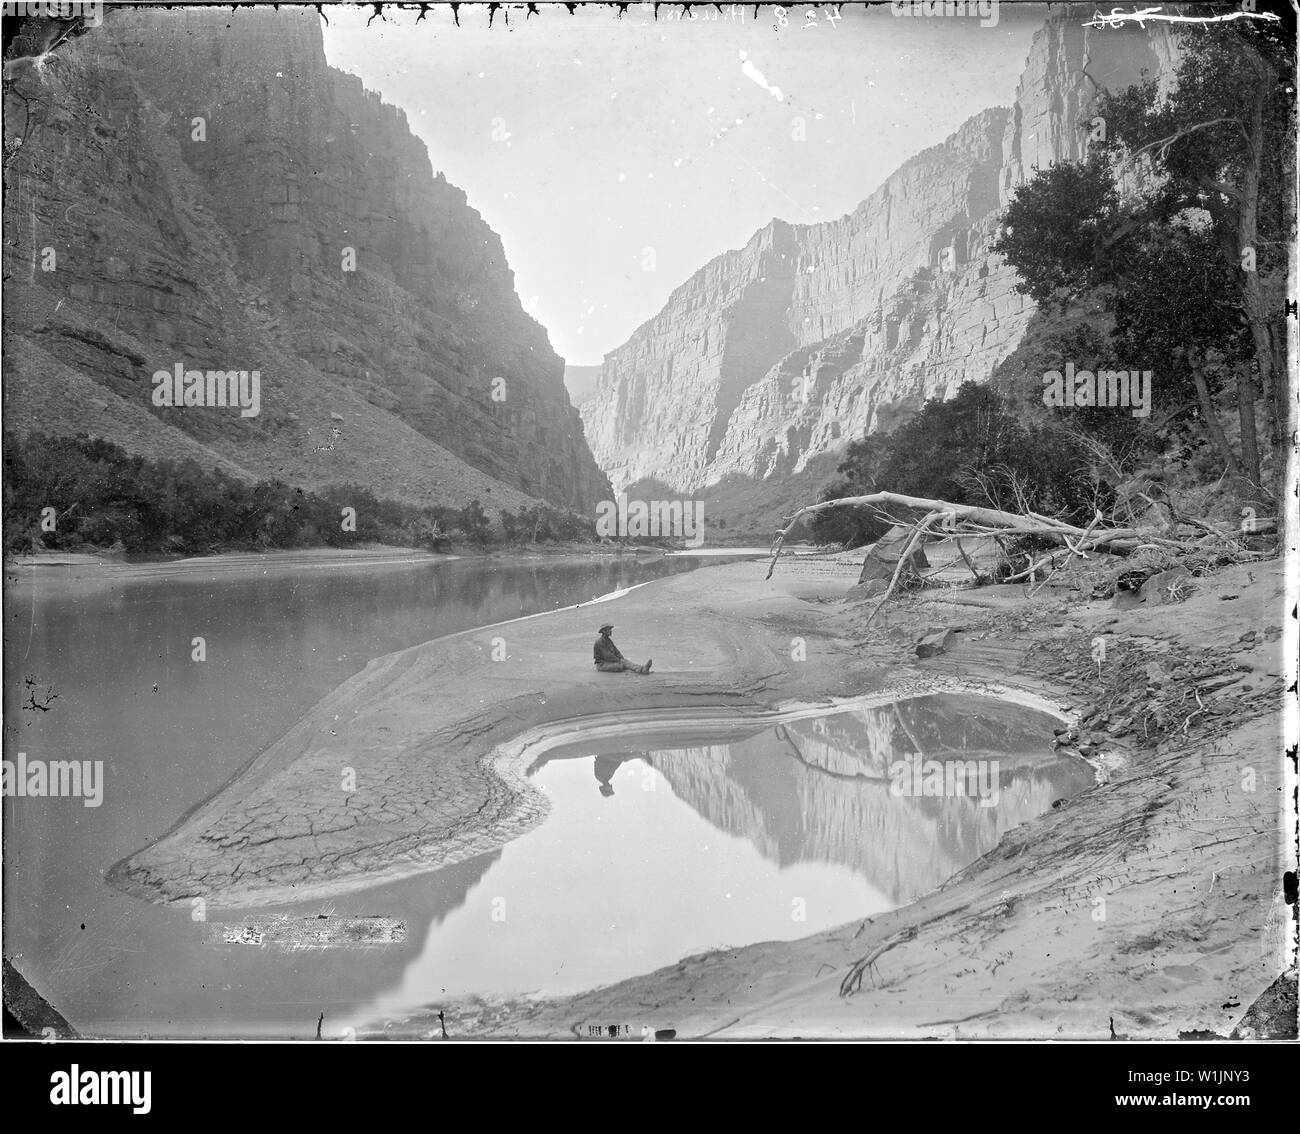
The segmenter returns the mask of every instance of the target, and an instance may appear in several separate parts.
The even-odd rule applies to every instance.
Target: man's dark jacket
[[[610,639],[602,634],[596,641],[593,648],[594,660],[595,664],[624,660],[622,654]]]

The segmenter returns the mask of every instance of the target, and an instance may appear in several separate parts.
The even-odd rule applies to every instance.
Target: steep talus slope
[[[1121,87],[1149,76],[1168,76],[1175,54],[1167,27],[1086,29],[1087,14],[1076,6],[1055,11],[1034,39],[1013,107],[982,110],[944,142],[910,159],[848,216],[812,226],[772,221],[742,249],[718,256],[672,293],[665,308],[606,358],[598,392],[581,407],[594,454],[617,486],[652,477],[680,490],[698,490],[732,474],[761,480],[798,474],[814,456],[834,451],[864,433],[890,429],[932,396],[951,396],[965,380],[983,381],[1015,349],[1033,314],[1032,304],[1015,290],[1016,274],[991,252],[1000,210],[1034,167],[1083,154],[1096,89]]]
[[[326,64],[317,13],[242,9],[238,12],[113,13],[104,27],[66,46],[16,82],[32,122],[27,141],[6,167],[6,417],[9,428],[94,432],[151,456],[191,456],[250,477],[275,476],[306,485],[359,480],[382,496],[460,506],[477,496],[491,511],[537,500],[586,511],[610,492],[588,449],[544,330],[522,310],[499,239],[455,187],[433,173],[424,145],[410,133],[403,114]],[[151,374],[179,363],[190,369],[259,369],[263,407],[255,418],[227,409],[153,407]]]

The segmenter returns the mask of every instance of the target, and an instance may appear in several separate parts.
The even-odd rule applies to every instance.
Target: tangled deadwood
[[[914,547],[932,533],[955,538],[964,535],[994,537],[1033,536],[1056,549],[1001,581],[1010,583],[1024,580],[1041,587],[1053,573],[1075,557],[1087,558],[1089,551],[1125,557],[1141,550],[1161,551],[1174,562],[1214,551],[1242,561],[1260,557],[1247,551],[1239,533],[1226,531],[1200,521],[1178,518],[1162,529],[1109,525],[1099,511],[1085,528],[1030,511],[1020,513],[886,492],[878,492],[865,495],[833,499],[800,508],[774,538],[766,579],[771,577],[785,540],[803,518],[831,508],[850,506],[866,507],[883,520],[912,529],[898,556],[898,565],[886,591],[868,620],[868,624],[893,594]],[[1060,547],[1068,551],[1062,562],[1057,562]],[[1047,567],[1049,573],[1040,580],[1039,573]],[[899,519],[898,512],[905,513],[910,519]]]
[[[861,991],[863,975],[867,973],[873,974],[873,985],[877,961],[885,953],[899,945],[915,939],[918,931],[916,926],[908,926],[891,938],[854,962],[841,983],[839,992],[841,997],[847,997]]]

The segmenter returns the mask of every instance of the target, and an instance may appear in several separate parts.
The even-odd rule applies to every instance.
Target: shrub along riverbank
[[[435,505],[420,507],[382,498],[360,485],[331,485],[313,492],[271,479],[250,485],[216,469],[206,470],[193,461],[151,460],[128,452],[116,444],[82,434],[72,437],[35,434],[4,436],[4,546],[7,551],[118,549],[130,553],[204,554],[217,551],[350,547],[374,542],[444,551],[458,545],[481,547],[527,539],[537,542],[594,540],[593,523],[574,513],[542,506],[501,513],[495,522],[476,499],[463,508]]]

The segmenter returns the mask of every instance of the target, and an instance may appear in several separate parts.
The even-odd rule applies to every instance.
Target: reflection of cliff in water
[[[732,744],[648,752],[645,757],[662,773],[679,796],[720,829],[751,840],[768,858],[782,866],[811,861],[835,862],[855,869],[898,904],[909,902],[993,848],[1003,833],[1049,809],[1053,800],[1079,793],[1094,782],[1086,765],[1051,754],[1052,717],[979,696],[931,696],[879,707],[784,724]],[[916,754],[925,760],[997,760],[997,802],[986,808],[973,796],[896,797],[890,791],[889,766]]]

